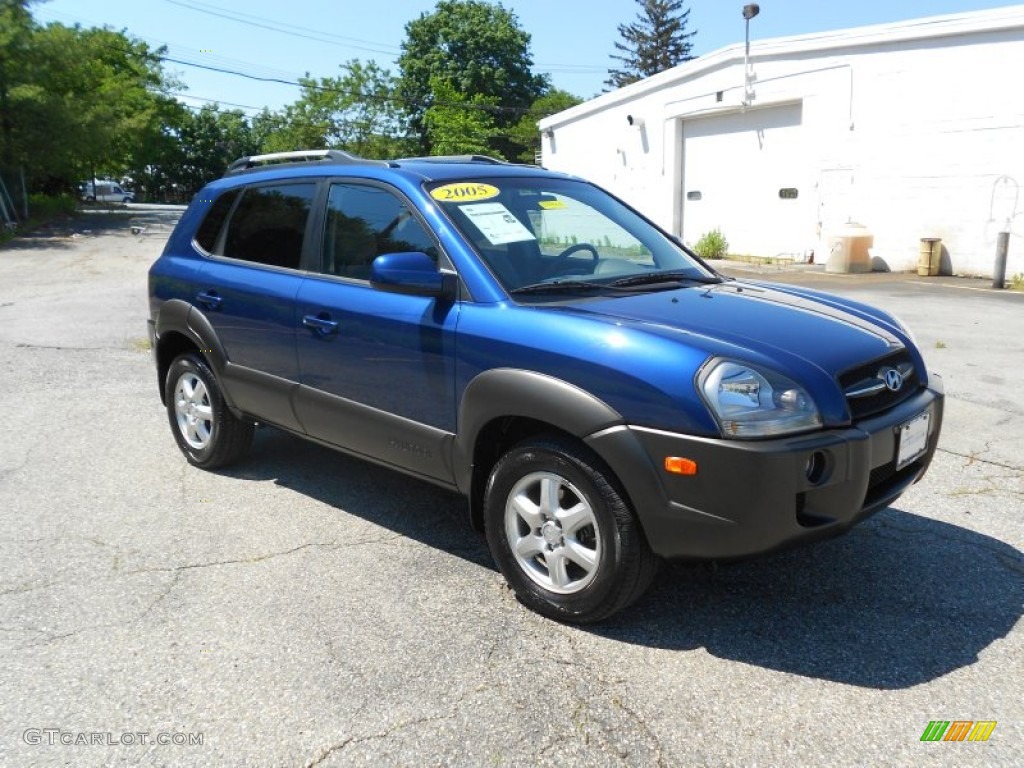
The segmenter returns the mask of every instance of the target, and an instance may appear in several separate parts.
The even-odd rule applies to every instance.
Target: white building
[[[921,237],[941,237],[949,257],[944,266],[959,274],[991,275],[998,231],[1011,231],[1007,274],[1024,273],[1024,69],[1024,4],[1005,8],[816,34],[751,42],[747,76],[743,43],[725,48],[540,121],[544,166],[585,177],[611,189],[691,245],[704,233],[720,227],[735,254],[802,257],[814,250],[819,264],[828,256],[828,237],[850,220],[865,225],[874,236],[871,255],[878,268],[905,270],[916,268]]]

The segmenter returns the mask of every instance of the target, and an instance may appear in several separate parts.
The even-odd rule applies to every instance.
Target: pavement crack
[[[313,768],[321,764],[333,754],[344,750],[350,745],[387,738],[400,731],[419,725],[446,720],[450,718],[451,714],[419,718],[394,724],[383,731],[365,736],[352,736],[326,748],[311,762],[306,764],[306,768]]]
[[[46,589],[61,583],[61,581],[53,580],[42,582],[36,582],[24,584],[0,591],[0,597],[21,594]]]
[[[946,541],[987,551],[1008,568],[1019,571],[1023,569],[1019,557],[1015,560],[1002,550],[1009,545],[1001,543],[993,545],[971,540],[967,537],[947,535],[933,531],[901,526],[882,518],[877,518],[877,528],[890,529],[903,533],[918,536],[928,536]],[[862,530],[866,533],[873,530],[865,526]],[[875,535],[883,535],[878,530],[874,530]]]
[[[641,732],[649,741],[653,743],[654,749],[655,765],[661,768],[667,765],[665,760],[661,743],[657,735],[646,722],[641,715],[617,698],[612,698],[612,704],[617,707],[628,716],[629,719],[636,724]]]
[[[313,547],[334,548],[338,546],[336,541],[330,542],[312,542],[281,551],[264,553],[246,558],[230,559],[163,567],[142,568],[124,572],[129,574],[162,572],[177,573],[188,570],[234,565],[250,565],[279,557],[283,557]]]
[[[49,345],[26,343],[17,343],[14,347],[25,349],[55,350],[62,351],[118,351],[123,349],[123,347],[107,346],[79,347],[71,346]]]
[[[307,764],[306,768],[313,768],[321,764],[332,754],[343,750],[354,741],[356,737],[349,737],[343,741],[328,747],[314,760]]]
[[[985,446],[981,451],[969,453],[963,453],[939,447],[936,451],[943,453],[965,459],[967,459],[967,466],[976,463],[980,463],[1011,470],[1017,472],[1024,472],[1024,467],[1014,465],[982,458],[977,454],[986,452],[991,449],[990,443],[986,442]]]

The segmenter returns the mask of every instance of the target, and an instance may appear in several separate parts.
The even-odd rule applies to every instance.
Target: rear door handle
[[[338,322],[331,320],[329,315],[326,312],[322,312],[317,315],[307,315],[303,317],[302,322],[304,326],[317,332],[319,335],[324,336],[337,333],[338,326]]]
[[[196,301],[208,309],[213,310],[219,309],[223,300],[215,291],[205,291],[197,294]]]

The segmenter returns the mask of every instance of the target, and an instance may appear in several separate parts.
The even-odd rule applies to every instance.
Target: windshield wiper
[[[635,286],[669,282],[694,282],[702,284],[716,284],[722,282],[721,278],[714,276],[695,275],[690,271],[669,271],[646,273],[622,278],[612,281],[609,285],[613,287],[620,287]]]
[[[608,283],[578,280],[553,280],[535,283],[509,290],[510,295],[520,295],[536,293],[546,293],[564,291],[572,292],[586,290],[605,290],[611,287]]]

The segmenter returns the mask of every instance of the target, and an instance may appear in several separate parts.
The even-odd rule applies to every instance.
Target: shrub
[[[30,219],[37,221],[44,221],[63,216],[71,215],[75,212],[77,203],[73,197],[65,196],[54,197],[38,194],[31,194],[29,198],[29,207]]]
[[[704,259],[718,259],[723,258],[727,255],[728,249],[728,242],[720,229],[716,228],[701,236],[694,248],[695,252]]]

